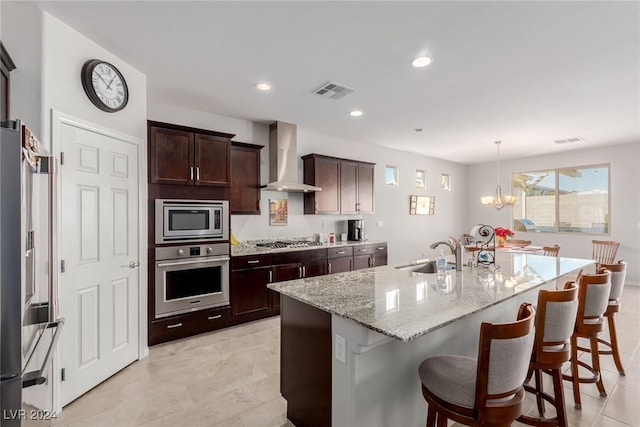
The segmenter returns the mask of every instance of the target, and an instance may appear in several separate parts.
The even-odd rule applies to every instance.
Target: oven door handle
[[[204,263],[226,262],[230,260],[230,257],[226,256],[220,257],[213,257],[204,259],[184,261],[161,263],[157,263],[157,267],[165,267],[185,265]]]

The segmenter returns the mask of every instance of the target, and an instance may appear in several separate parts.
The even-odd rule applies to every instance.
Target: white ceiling
[[[494,140],[502,140],[501,155],[503,159],[595,146],[640,142],[640,2],[552,2],[323,2],[237,2],[177,1],[171,2],[55,1],[36,4],[148,75],[148,100],[261,122],[286,120],[322,134],[404,150],[467,164],[495,160]],[[310,92],[329,80],[354,88],[355,92],[336,102]],[[433,64],[424,69],[411,68],[410,61],[421,53],[433,57]],[[559,146],[552,140],[583,136],[583,143]],[[269,93],[257,91],[254,84],[268,80],[274,87]],[[364,111],[363,117],[351,118],[348,113],[355,108]]]

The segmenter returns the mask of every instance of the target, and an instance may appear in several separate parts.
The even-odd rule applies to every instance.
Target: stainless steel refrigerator
[[[34,425],[48,425],[55,416],[53,412],[53,386],[51,361],[64,321],[58,318],[55,247],[56,243],[56,181],[55,177],[56,159],[45,151],[37,139],[20,120],[3,122],[0,128],[0,425],[8,427]]]

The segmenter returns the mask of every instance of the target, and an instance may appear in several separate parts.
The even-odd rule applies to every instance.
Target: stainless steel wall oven
[[[214,307],[228,305],[230,301],[229,286],[229,245],[225,243],[214,243],[212,244],[163,247],[155,248],[155,318],[159,318]]]

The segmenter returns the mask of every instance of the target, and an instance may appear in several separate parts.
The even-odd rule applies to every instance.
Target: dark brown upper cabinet
[[[230,199],[230,210],[231,214],[260,214],[260,151],[264,146],[232,141],[231,146],[231,176]]]
[[[374,213],[374,182],[375,164],[353,160],[336,158],[317,154],[310,154],[302,157],[304,169],[304,183],[321,187],[323,191],[304,194],[304,214],[365,214]]]
[[[148,126],[150,175],[149,179],[152,184],[168,184],[229,187],[231,175],[230,159],[231,155],[231,138],[236,135],[157,122],[149,121]]]

